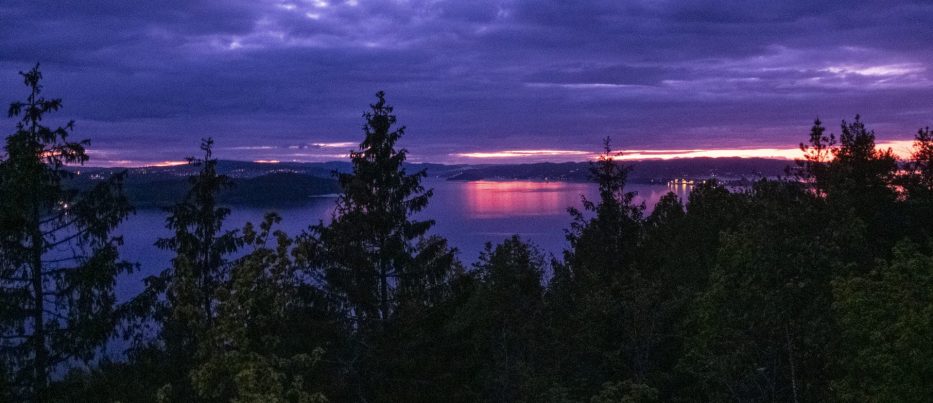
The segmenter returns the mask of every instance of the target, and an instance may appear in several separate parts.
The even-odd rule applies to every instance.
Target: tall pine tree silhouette
[[[119,259],[117,249],[122,239],[111,236],[111,231],[132,211],[122,191],[123,174],[117,174],[85,191],[70,188],[67,181],[76,175],[67,169],[66,165],[81,165],[89,159],[85,149],[89,141],[72,142],[69,137],[73,129],[73,122],[54,128],[43,125],[43,120],[62,107],[61,99],[47,99],[42,96],[41,73],[37,64],[32,70],[20,73],[30,92],[25,101],[11,103],[9,117],[21,117],[15,132],[6,139],[6,159],[0,163],[0,357],[11,381],[12,400],[44,401],[51,374],[64,363],[79,359],[90,359],[110,334],[114,323],[115,298],[113,290],[116,275],[133,267]]]
[[[313,226],[300,242],[299,248],[307,254],[327,293],[342,305],[352,333],[353,345],[346,361],[350,367],[350,387],[358,399],[371,401],[374,385],[385,378],[376,368],[381,366],[375,352],[383,334],[404,312],[412,312],[433,302],[445,282],[454,258],[444,239],[424,236],[434,223],[430,220],[418,221],[411,217],[425,208],[433,192],[420,184],[426,174],[424,170],[409,174],[404,166],[408,150],[396,148],[396,143],[404,134],[404,127],[393,129],[397,119],[383,92],[377,92],[377,100],[363,116],[366,121],[363,130],[365,137],[356,151],[351,152],[352,172],[338,175],[342,190],[331,224]]]
[[[228,256],[237,250],[242,243],[237,230],[227,231],[223,229],[224,222],[231,210],[217,203],[218,194],[232,185],[230,178],[218,172],[217,161],[213,156],[213,139],[204,139],[201,144],[202,158],[188,157],[189,164],[200,168],[197,173],[189,178],[189,189],[184,199],[168,209],[169,214],[165,226],[173,232],[171,237],[157,240],[156,246],[174,253],[170,267],[158,275],[147,278],[147,289],[131,303],[144,323],[151,318],[160,326],[158,338],[152,343],[141,346],[133,352],[139,357],[151,352],[161,358],[156,359],[160,373],[152,375],[163,383],[157,395],[164,401],[190,401],[196,398],[196,393],[191,383],[190,372],[202,361],[207,359],[198,355],[208,350],[201,348],[216,320],[217,288],[226,280],[229,263]]]

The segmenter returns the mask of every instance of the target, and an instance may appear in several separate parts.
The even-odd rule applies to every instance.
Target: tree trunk
[[[33,301],[34,306],[33,315],[34,328],[33,339],[34,358],[33,391],[33,401],[42,401],[42,396],[47,385],[48,365],[48,353],[45,343],[46,337],[44,325],[44,296],[43,283],[42,254],[44,246],[44,240],[40,226],[40,212],[39,207],[40,199],[36,190],[33,199],[33,206],[31,226],[31,273]]]
[[[385,327],[389,317],[389,304],[388,293],[389,289],[388,280],[389,272],[388,263],[386,260],[386,240],[384,235],[379,235],[379,242],[378,256],[379,266],[380,296],[380,314],[382,322],[382,326]]]
[[[787,324],[785,321],[785,334],[788,357],[790,370],[792,391],[793,402],[798,403],[798,393],[796,381],[795,365],[794,360],[793,354],[793,350],[789,333],[789,329]]]
[[[388,321],[389,313],[388,288],[388,271],[386,262],[380,262],[380,294],[381,298],[380,305],[382,319],[383,325]]]

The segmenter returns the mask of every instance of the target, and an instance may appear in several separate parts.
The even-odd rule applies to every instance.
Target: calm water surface
[[[516,181],[484,181],[462,182],[430,180],[424,183],[435,191],[428,208],[419,216],[436,220],[432,233],[446,237],[459,251],[459,258],[466,263],[474,262],[486,242],[497,243],[514,234],[532,242],[546,252],[559,256],[566,244],[564,232],[571,222],[567,207],[581,207],[581,194],[594,200],[597,196],[595,185],[586,183]],[[123,235],[125,243],[121,250],[123,258],[140,264],[140,271],[123,276],[118,283],[118,293],[121,299],[135,295],[143,289],[142,279],[158,272],[168,266],[172,253],[159,250],[152,245],[158,238],[171,236],[164,225],[166,213],[155,209],[138,210],[116,232]],[[333,210],[335,198],[330,197],[312,198],[306,205],[278,208],[235,206],[227,222],[227,228],[239,228],[248,221],[259,223],[267,211],[275,211],[284,218],[278,228],[293,236],[321,220],[328,220]],[[683,198],[688,192],[688,188],[670,188],[665,185],[630,185],[629,190],[638,192],[638,201],[644,201],[650,209],[665,193],[673,191]]]

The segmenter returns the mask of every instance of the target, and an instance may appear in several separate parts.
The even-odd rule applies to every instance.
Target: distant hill
[[[292,204],[307,202],[311,197],[339,193],[340,189],[337,181],[333,179],[303,174],[277,172],[249,178],[233,178],[233,187],[220,193],[218,199],[220,203],[234,205],[269,205]],[[150,175],[133,175],[131,171],[125,183],[125,191],[132,205],[139,208],[158,207],[166,207],[182,200],[189,187],[188,176],[175,176],[160,174]],[[94,180],[89,174],[81,174],[75,182],[80,187],[92,186]]]
[[[235,187],[220,194],[221,203],[268,205],[302,203],[311,197],[340,192],[339,185],[333,176],[333,172],[350,172],[351,163],[342,161],[314,163],[279,163],[273,164],[237,161],[218,161],[218,172],[232,177]],[[793,165],[793,161],[759,158],[693,158],[687,159],[633,161],[624,163],[633,167],[629,178],[632,183],[665,183],[674,178],[705,179],[714,177],[728,182],[782,176],[787,166]],[[182,165],[169,167],[111,168],[82,167],[73,169],[81,173],[73,181],[79,186],[90,186],[96,181],[125,170],[128,174],[125,186],[128,197],[136,207],[162,207],[171,205],[183,197],[188,187],[187,178],[197,172],[197,167]],[[433,178],[462,181],[479,180],[517,180],[590,181],[588,162],[568,162],[560,163],[458,165],[430,164],[408,164],[406,168],[411,172],[423,169]]]
[[[246,161],[219,160],[217,167],[218,173],[223,174],[236,178],[249,178],[261,176],[273,173],[292,173],[324,178],[333,178],[333,172],[347,173],[351,171],[352,167],[351,163],[347,161],[261,163]],[[90,167],[72,168],[87,175],[97,175],[108,176],[116,172],[127,171],[130,179],[153,181],[156,177],[165,179],[192,175],[199,171],[197,167],[184,164],[176,166],[155,166],[126,168]],[[406,163],[406,168],[411,172],[423,169],[428,171],[429,176],[440,177],[446,177],[460,172],[472,165],[450,165],[426,163]]]
[[[337,181],[333,179],[293,173],[274,173],[253,178],[237,180],[234,181],[234,188],[220,195],[220,201],[233,204],[259,204],[282,203],[298,203],[307,201],[310,197],[331,194],[336,194],[340,192],[340,187]]]
[[[632,183],[663,183],[676,178],[706,179],[714,177],[726,180],[736,180],[784,176],[786,166],[794,165],[794,161],[758,158],[692,158],[688,159],[656,160],[631,161],[623,163],[632,167],[629,178]],[[458,174],[449,177],[450,180],[542,180],[567,181],[590,181],[589,162],[571,162],[569,163],[539,163],[529,164],[472,166],[464,169]]]

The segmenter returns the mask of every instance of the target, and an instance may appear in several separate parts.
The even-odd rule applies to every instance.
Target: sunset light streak
[[[155,162],[149,161],[127,160],[97,160],[95,164],[89,166],[102,167],[138,168],[149,167],[170,167],[187,165],[189,161],[159,161]]]
[[[312,143],[311,146],[319,148],[341,148],[354,147],[359,144],[355,142],[323,142],[321,143]]]
[[[802,158],[803,154],[798,146],[791,148],[736,148],[714,149],[659,149],[655,150],[641,149],[618,150],[622,155],[614,158],[618,160],[665,160],[691,158],[759,158],[792,160]],[[515,160],[540,159],[546,156],[548,160],[575,161],[593,160],[599,157],[599,153],[571,150],[541,149],[543,150],[512,150],[457,153],[450,156],[476,160]],[[882,142],[877,143],[877,149],[882,150],[891,149],[899,158],[906,159],[911,155],[912,141],[906,140]]]
[[[167,167],[180,166],[189,164],[189,162],[187,161],[161,161],[159,162],[149,163],[144,166],[153,167]]]
[[[490,152],[481,152],[461,153],[453,154],[454,156],[470,158],[486,159],[489,158],[512,158],[535,157],[552,157],[575,156],[591,156],[591,152],[571,150],[513,150]]]

